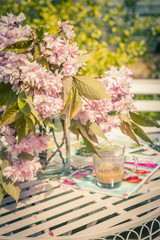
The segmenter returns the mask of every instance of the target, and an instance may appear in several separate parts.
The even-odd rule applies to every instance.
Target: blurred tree
[[[83,71],[84,71],[89,75],[95,76],[100,75],[111,66],[114,65],[118,66],[123,64],[128,65],[134,62],[137,57],[142,56],[148,51],[148,47],[151,40],[155,39],[160,31],[160,23],[158,22],[158,18],[154,17],[141,18],[137,15],[135,9],[137,0],[124,0],[124,4],[112,5],[110,1],[106,0],[37,0],[1,0],[1,7],[0,14],[5,16],[8,11],[18,15],[22,11],[27,17],[26,22],[32,25],[32,27],[36,28],[41,25],[45,26],[45,29],[54,33],[57,27],[57,22],[59,17],[62,21],[68,20],[74,25],[74,29],[77,35],[76,39],[80,48],[83,50],[91,51],[95,51],[93,59],[88,62]]]

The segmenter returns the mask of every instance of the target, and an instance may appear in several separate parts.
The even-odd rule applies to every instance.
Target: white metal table
[[[83,190],[74,189],[69,186],[58,183],[60,182],[43,180],[35,180],[28,183],[21,184],[22,191],[20,196],[20,200],[17,205],[11,197],[7,196],[2,202],[2,206],[0,210],[0,239],[44,239],[62,239],[72,239],[76,240],[95,239],[133,240],[131,239],[145,240],[160,239],[160,169],[151,178],[138,193],[126,200],[120,198],[107,196],[97,193],[93,193]]]

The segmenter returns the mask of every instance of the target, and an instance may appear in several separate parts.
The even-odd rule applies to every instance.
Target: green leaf
[[[90,52],[92,53],[88,53],[78,57],[78,62],[81,63],[89,61],[94,55],[95,51]]]
[[[135,124],[136,123],[131,122],[131,126],[135,134],[140,137],[140,138],[146,142],[148,142],[152,144],[154,143],[151,141],[151,140],[140,127]]]
[[[8,83],[6,84],[2,82],[1,84],[0,82],[0,107],[6,106],[10,106],[11,105],[15,102],[17,101],[17,96],[15,92],[13,92],[11,88],[12,88],[11,84]]]
[[[88,140],[81,132],[81,135],[85,144],[90,151],[96,154],[98,154],[96,150],[94,145],[89,141]]]
[[[19,183],[14,183],[9,179],[7,179],[3,177],[2,185],[6,193],[7,193],[11,196],[16,200],[17,203],[18,201],[21,190],[18,184]]]
[[[0,204],[5,194],[5,191],[2,185],[0,183]]]
[[[40,56],[41,55],[40,52],[40,46],[39,45],[35,45],[33,49],[33,59],[37,61],[37,60]]]
[[[34,46],[33,51],[33,58],[36,62],[40,64],[48,70],[49,70],[49,64],[45,57],[43,56],[41,56],[41,52],[39,43],[38,43]]]
[[[85,97],[92,100],[100,100],[106,98],[110,98],[110,97],[106,92],[104,85],[98,80],[94,78],[83,76],[75,76],[74,78],[74,82],[76,87],[84,97]]]
[[[82,104],[81,99],[80,97],[79,100],[75,102],[75,103],[71,111],[71,119],[75,117],[79,112],[82,108]]]
[[[29,104],[31,111],[31,112],[33,115],[37,120],[42,127],[45,128],[42,118],[38,112],[34,107],[33,102],[31,97],[27,96],[26,102]]]
[[[89,137],[91,141],[95,143],[99,143],[98,140],[97,136],[95,134],[91,135],[89,133]]]
[[[45,57],[41,56],[43,57],[39,57],[36,61],[38,61],[36,62],[40,64],[48,70],[49,70],[49,64]]]
[[[26,102],[27,97],[25,92],[23,91],[19,94],[18,99],[18,104],[19,108],[26,116],[30,116],[31,112],[31,109],[27,101]]]
[[[7,159],[5,150],[3,150],[5,149],[1,150],[0,154],[0,158],[3,160],[6,160]],[[7,160],[9,162],[4,162],[6,163],[2,166],[6,166],[4,167],[9,166],[11,165],[11,162]]]
[[[120,114],[119,116],[123,121],[128,123],[129,125],[130,123],[130,121],[127,115],[125,114]]]
[[[18,156],[19,159],[31,160],[31,162],[34,158],[34,156],[29,153],[25,152],[21,152]]]
[[[25,115],[20,111],[18,111],[16,116],[15,121],[17,120],[23,116]]]
[[[10,124],[15,121],[17,116],[19,112],[19,110],[17,102],[15,103],[8,108],[4,114],[1,121],[0,126],[2,126]]]
[[[61,113],[61,117],[62,116],[67,107],[68,107],[71,100],[71,92],[70,92],[66,103]]]
[[[70,92],[72,88],[72,84],[73,78],[71,77],[66,77],[63,79],[63,83],[64,93],[63,92],[64,96],[63,98],[64,100],[64,105],[65,105],[68,99],[69,95]]]
[[[108,141],[108,140],[103,132],[96,122],[92,122],[94,123],[91,123],[89,127],[95,135],[99,136],[99,137],[103,138]]]
[[[107,114],[112,115],[110,116],[116,115],[116,111],[111,111]]]
[[[40,39],[40,42],[43,38],[44,34],[44,29],[41,25],[37,30],[36,28],[36,34],[39,41]]]
[[[73,134],[77,135],[78,132],[79,134],[79,131],[77,125],[78,124],[74,125],[71,125],[69,128],[69,129]]]
[[[77,126],[70,126],[69,129],[72,133],[76,135],[77,141],[79,141],[79,135],[80,133],[78,129],[77,130]]]
[[[5,177],[2,177],[2,186],[5,192],[7,193],[15,199],[16,201],[17,202],[19,198],[20,192],[21,191],[17,183],[13,183],[10,179],[6,179]],[[4,154],[3,157],[2,166],[1,170],[3,174],[3,171],[6,167],[11,166],[11,162],[6,159],[4,159]]]
[[[34,117],[31,113],[30,116],[28,116],[24,115],[24,118],[29,128],[34,134],[35,136],[36,132],[35,127],[36,122]]]
[[[156,121],[145,116],[143,116],[139,114],[132,112],[130,112],[130,116],[133,121],[137,124],[142,126],[155,127],[160,128],[160,125]]]
[[[73,91],[70,91],[70,102],[68,111],[67,120],[66,122],[68,123],[66,123],[67,127],[68,127],[70,123],[71,119],[71,110],[72,112],[74,98]]]
[[[24,83],[24,84],[31,87],[30,90],[31,90],[32,87],[32,91],[34,88],[34,86],[27,82]]]
[[[53,123],[49,117],[45,119],[44,122],[45,125],[54,129],[56,129],[55,125]]]
[[[77,89],[75,89],[74,95],[73,106],[71,112],[71,119],[75,117],[79,112],[81,110],[82,106],[81,98]]]
[[[30,46],[32,44],[33,40],[23,40],[25,41],[20,41],[8,46],[2,50],[0,52],[7,51],[16,51],[14,52],[21,53],[26,52],[26,51]]]
[[[6,154],[7,153],[3,152],[1,154],[2,163],[1,170],[1,181],[3,181],[3,170],[7,167],[11,166],[11,161],[7,160]]]
[[[127,135],[128,136],[132,139],[139,145],[139,143],[130,126],[128,123],[123,122],[119,127],[123,134]]]
[[[23,113],[22,116],[20,118],[15,121],[16,133],[17,131],[18,138],[18,142],[19,142],[25,137],[29,135],[30,131],[29,127],[25,120]]]
[[[94,141],[90,138],[92,138],[88,133],[88,129],[86,129],[86,127],[82,125],[81,124],[78,120],[77,123],[77,124],[81,134],[92,144],[94,144]]]
[[[0,169],[0,184],[2,181],[2,177],[1,166]]]

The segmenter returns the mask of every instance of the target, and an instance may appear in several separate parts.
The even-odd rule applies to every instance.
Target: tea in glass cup
[[[96,175],[97,180],[97,184],[99,187],[106,188],[115,188],[120,186],[122,182],[123,177],[127,178],[135,172],[137,168],[138,164],[137,158],[134,156],[130,156],[130,158],[136,163],[132,165],[133,167],[128,173],[124,173],[124,163],[126,156],[124,156],[124,150],[125,149],[120,146],[114,145],[110,145],[106,146],[102,146],[104,147],[97,150],[98,155],[94,154],[94,164]]]

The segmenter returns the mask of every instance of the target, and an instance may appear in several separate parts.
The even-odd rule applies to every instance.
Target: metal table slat
[[[37,184],[31,184],[25,187],[25,189],[22,189],[20,196],[19,201],[21,201],[25,198],[34,194],[37,194],[39,192],[44,192],[49,190],[47,189],[51,189],[57,185],[58,186],[60,185],[58,184],[55,185],[56,181],[54,184],[52,182],[49,184],[45,182],[40,182]],[[15,202],[13,198],[9,196],[8,196],[4,198],[6,199],[4,200],[3,198],[1,205],[2,207],[5,204],[13,202]]]
[[[12,220],[21,218],[22,219],[19,224],[18,219],[16,223],[12,223],[11,228],[11,230],[14,230],[19,227],[22,227],[29,224],[27,223],[30,223],[30,220],[34,222],[34,218],[32,217],[26,218],[25,219],[26,215],[29,215],[33,214],[33,215],[39,211],[39,212],[43,211],[44,212],[42,217],[45,217],[41,219],[38,218],[38,220],[42,220],[47,218],[48,216],[49,218],[48,211],[45,210],[50,207],[52,207],[53,208],[54,206],[58,204],[58,205],[73,198],[78,197],[78,194],[74,192],[72,192],[66,195],[64,200],[64,195],[63,195],[55,200],[52,199],[48,201],[46,200],[45,202],[41,203],[37,203],[37,204],[26,209],[21,210],[16,213],[17,214],[13,213],[11,215],[7,215],[7,219],[6,220],[6,216],[2,217],[1,216],[1,221],[5,222],[7,220],[7,222],[11,221]],[[0,227],[0,230],[1,234],[6,233],[6,229],[3,229],[3,231]],[[52,216],[54,211],[55,210],[52,209]],[[80,192],[79,195],[80,196],[81,196]],[[64,207],[65,209],[65,204]]]
[[[141,214],[147,211],[149,212],[150,211],[155,208],[155,203],[159,205],[160,205],[160,200],[158,200],[154,203],[149,203],[143,206],[143,207],[141,206],[137,208],[132,210],[128,212],[126,212],[113,218],[101,223],[94,226],[95,227],[88,228],[83,231],[81,231],[80,235],[90,234],[94,232],[92,231],[98,232],[102,232],[106,227],[107,226],[108,230],[114,223],[114,225],[119,224],[123,221],[128,220],[136,219],[137,222],[137,218],[134,218],[139,214]],[[132,221],[131,220],[130,225],[132,225]]]
[[[13,203],[9,205],[6,204],[5,200],[6,199],[2,200],[2,207],[3,207],[0,212],[0,214],[3,214],[7,212],[14,211],[14,210],[27,205],[30,204],[31,204],[44,199],[44,198],[48,197],[53,196],[53,190],[54,188],[55,195],[65,192],[66,191],[62,188],[58,188],[55,192],[55,188],[54,186],[50,184],[48,186],[45,182],[43,187],[42,185],[38,190],[38,187],[36,192],[35,192],[31,190],[27,190],[27,191],[22,193],[26,198],[18,202],[18,204],[17,205],[13,199],[12,200]],[[44,190],[45,186],[47,188],[45,192]],[[44,192],[42,194],[42,188]],[[39,194],[37,196],[37,193],[41,193]],[[59,185],[60,184],[56,185],[59,186]],[[32,196],[32,197],[29,196],[33,195]],[[4,203],[5,201],[5,205]],[[48,187],[49,186],[51,187]],[[47,193],[47,196],[46,195]],[[8,201],[7,202],[8,204]]]
[[[98,221],[99,219],[108,216],[106,215],[111,215],[120,211],[118,210],[128,207],[130,207],[138,203],[140,199],[144,201],[151,197],[156,196],[158,195],[157,191],[155,191],[151,193],[146,193],[145,196],[137,196],[137,198],[129,199],[126,201],[111,207],[108,209],[104,210],[99,213],[99,212],[78,220],[69,224],[68,222],[67,227],[68,231],[73,230],[78,226],[79,227],[90,223],[94,221]],[[131,216],[136,216],[135,210],[134,208],[131,215],[127,212],[114,217],[114,219],[112,218],[108,220],[103,223],[94,226],[94,230],[101,231],[101,227],[99,230],[100,225],[103,225],[112,226],[113,222],[113,220],[118,223],[122,221],[127,220],[131,218]],[[65,221],[65,216],[63,216],[61,222],[58,222],[57,219],[50,220],[46,222],[40,224],[36,226],[32,229],[32,233],[37,233],[35,232],[39,230],[37,229],[46,230],[46,226],[48,228],[58,224],[59,223],[64,223]],[[15,236],[26,236],[30,235],[31,230],[27,229],[22,232],[15,234]],[[62,233],[60,228],[54,230],[55,235],[65,233],[66,229],[66,226],[62,226],[63,231]],[[142,212],[146,210],[143,206],[139,208],[139,212],[140,212],[142,208]],[[88,227],[88,229],[83,231],[90,233],[90,231],[93,232],[93,228],[91,231]],[[84,215],[87,212],[83,212]]]

